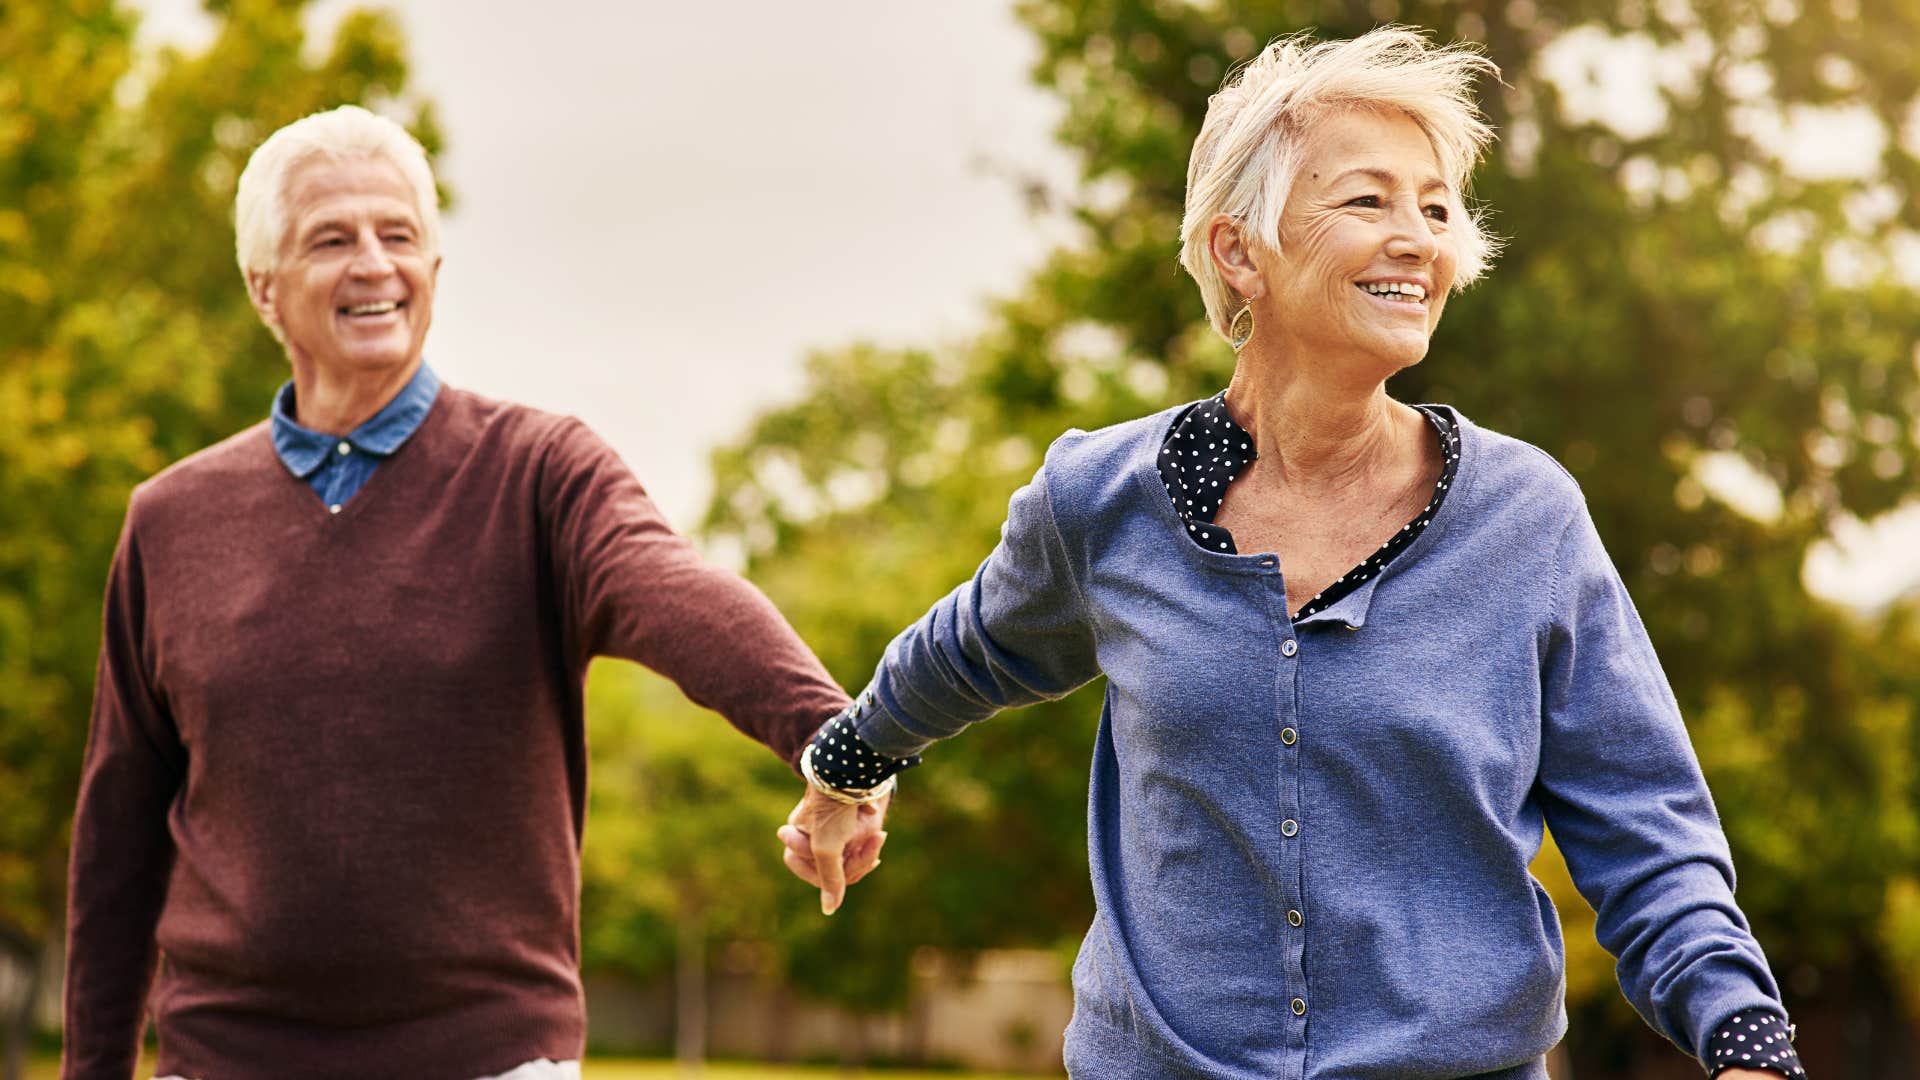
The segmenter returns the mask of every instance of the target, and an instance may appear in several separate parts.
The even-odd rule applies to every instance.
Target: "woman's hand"
[[[856,806],[837,801],[810,787],[777,834],[785,846],[784,862],[796,876],[820,889],[823,914],[831,915],[842,904],[847,886],[860,880],[879,865],[879,854],[887,835],[882,828],[891,793],[877,803]]]
[[[1781,1080],[1782,1074],[1774,1071],[1739,1068],[1729,1068],[1714,1075],[1716,1080]]]

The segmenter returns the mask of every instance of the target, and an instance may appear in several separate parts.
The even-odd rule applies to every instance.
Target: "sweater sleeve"
[[[167,815],[185,774],[186,754],[168,713],[148,674],[145,647],[145,578],[132,509],[109,573],[105,603],[103,640],[71,842],[64,998],[63,1080],[98,1077],[127,1080],[135,1067],[146,1002],[156,967],[155,932],[174,855]]]
[[[771,602],[741,576],[710,564],[671,527],[615,452],[577,420],[568,420],[550,444],[541,479],[542,514],[550,544],[566,633],[581,667],[594,655],[616,656],[643,664],[672,680],[695,703],[718,712],[741,731],[765,745],[794,767],[809,738],[850,700]]]
[[[1001,710],[1064,696],[1099,675],[1093,635],[1077,576],[1054,514],[1045,465],[1030,482],[1014,493],[998,544],[972,576],[891,641],[877,670],[856,724],[859,737],[880,752],[894,758],[906,757]]]
[[[1597,939],[1617,960],[1616,976],[1627,998],[1647,1022],[1698,1059],[1707,1061],[1712,1025],[1742,1009],[1784,1010],[1765,958],[1734,898],[1734,874],[1728,847],[1678,709],[1650,641],[1583,505],[1560,537],[1554,610],[1544,636],[1542,744],[1538,789],[1548,824],[1582,894],[1597,911]]]

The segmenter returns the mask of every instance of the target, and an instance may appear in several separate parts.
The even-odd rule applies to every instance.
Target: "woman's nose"
[[[1438,254],[1439,241],[1418,202],[1414,200],[1410,206],[1407,202],[1398,203],[1390,219],[1392,230],[1387,246],[1388,255],[1398,258],[1411,258],[1421,263],[1433,260]]]

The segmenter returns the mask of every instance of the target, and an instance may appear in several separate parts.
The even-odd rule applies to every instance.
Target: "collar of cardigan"
[[[1296,627],[1327,623],[1342,624],[1347,630],[1357,630],[1364,626],[1375,590],[1383,575],[1376,574],[1330,606],[1296,623]]]

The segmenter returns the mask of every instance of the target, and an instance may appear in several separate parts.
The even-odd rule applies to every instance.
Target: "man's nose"
[[[358,237],[350,270],[354,275],[362,277],[383,277],[393,272],[394,264],[376,232],[368,231]]]

